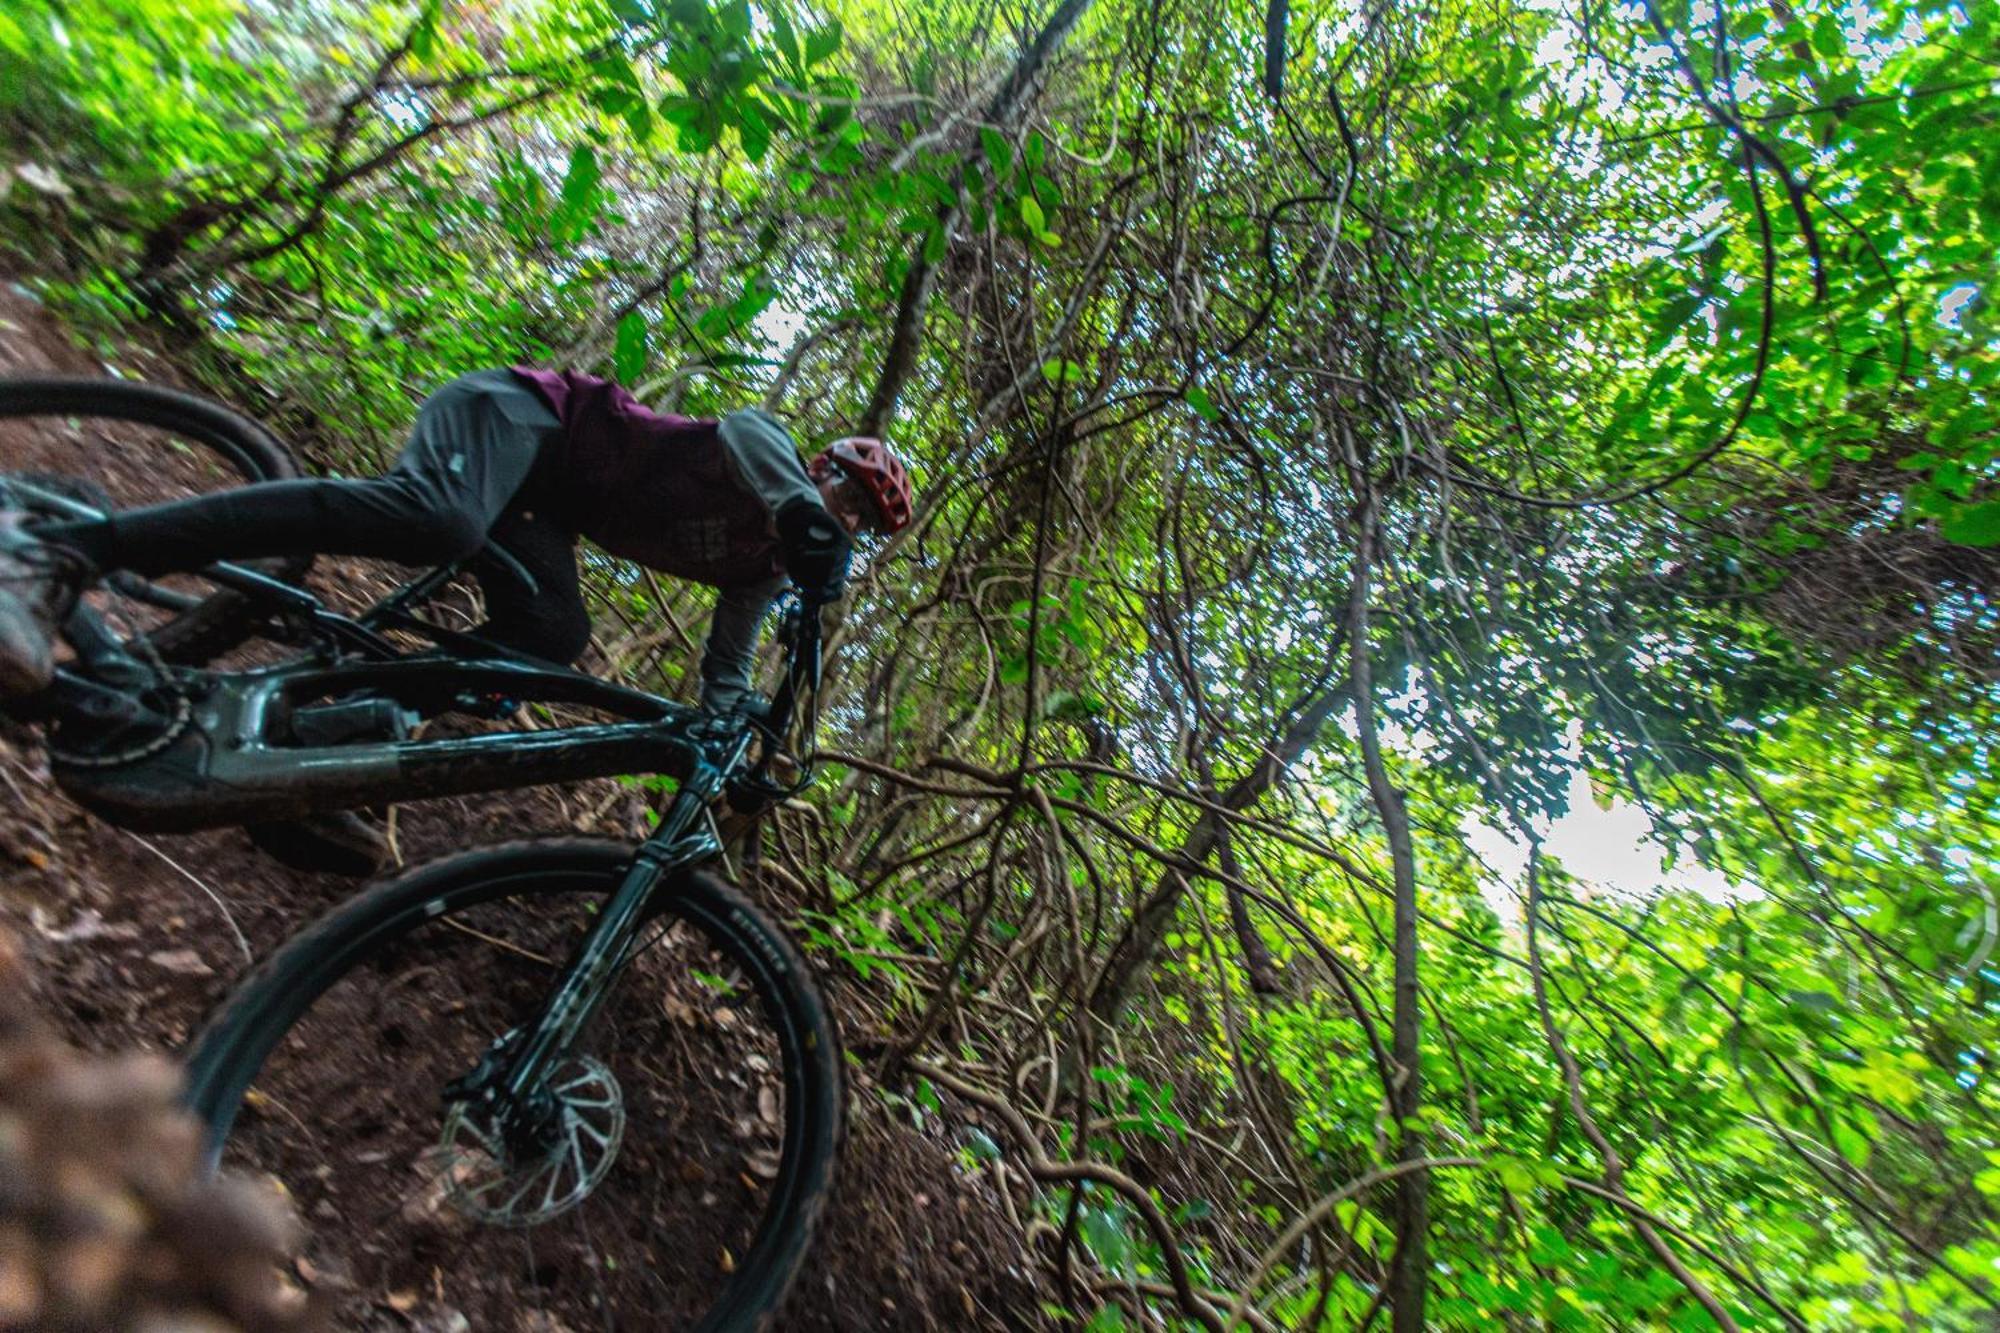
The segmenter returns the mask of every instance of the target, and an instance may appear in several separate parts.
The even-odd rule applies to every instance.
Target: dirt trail
[[[54,789],[35,738],[17,729],[0,733],[0,929],[12,929],[31,957],[40,1006],[74,1043],[88,1050],[174,1052],[250,959],[270,951],[299,925],[355,891],[353,881],[293,872],[260,856],[237,829],[178,837],[134,835],[91,819]],[[966,1175],[952,1134],[933,1116],[917,1131],[865,1092],[855,1096],[843,1186],[786,1327],[805,1333],[839,1330],[1038,1329],[1048,1326],[1020,1234],[986,1177]],[[640,812],[630,795],[603,783],[416,804],[396,811],[396,843],[405,862],[536,833],[633,834]],[[68,339],[54,319],[23,289],[0,278],[0,374],[103,374],[107,368]],[[458,1310],[494,1302],[437,1288],[416,1292],[347,1293],[344,1302],[369,1311],[366,1328],[488,1332]],[[307,1217],[321,1262],[300,1273],[307,1287],[351,1242],[335,1219]],[[36,444],[37,432],[70,430],[63,422],[0,425],[0,471]],[[178,380],[165,359],[137,347],[119,353],[119,370],[170,383]],[[878,1021],[852,993],[836,1004],[846,1031],[865,1031]],[[764,899],[782,917],[790,905]]]

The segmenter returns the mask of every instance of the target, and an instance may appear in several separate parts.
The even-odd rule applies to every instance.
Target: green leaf
[[[1563,1174],[1554,1164],[1546,1160],[1521,1158],[1503,1154],[1496,1154],[1488,1159],[1488,1166],[1505,1189],[1518,1196],[1527,1196],[1539,1185],[1553,1188],[1561,1184]]]
[[[1086,721],[1103,715],[1105,706],[1102,700],[1093,695],[1077,693],[1065,690],[1051,691],[1042,704],[1043,714],[1053,720]]]
[[[629,89],[636,93],[641,91],[642,87],[636,70],[627,56],[621,52],[614,51],[594,61],[591,67],[593,72],[605,83]]]
[[[911,182],[937,204],[948,207],[956,201],[956,193],[951,182],[936,172],[920,169],[910,174],[908,178]]]
[[[825,27],[817,29],[807,35],[805,49],[805,62],[808,67],[821,64],[838,51],[842,43],[842,29],[838,19],[830,19]]]
[[[1106,1303],[1096,1310],[1088,1323],[1084,1325],[1084,1333],[1124,1333],[1130,1326],[1124,1313],[1118,1305]]]
[[[772,5],[769,10],[774,39],[779,50],[789,65],[795,69],[801,68],[801,54],[796,32],[783,5]]]
[[[1066,384],[1083,382],[1087,375],[1084,367],[1073,361],[1058,358],[1045,361],[1040,368],[1044,377],[1052,383]]]
[[[1981,547],[2000,545],[2000,499],[1958,507],[1944,517],[1940,524],[1940,531],[1948,540],[1961,545]]]
[[[1085,1205],[1080,1213],[1080,1230],[1087,1246],[1101,1267],[1120,1276],[1130,1276],[1137,1250],[1124,1224],[1122,1209]]]
[[[617,379],[628,386],[634,386],[644,371],[648,360],[648,342],[646,321],[638,311],[625,314],[617,326],[614,356],[614,369]]]
[[[1658,352],[1688,320],[1703,303],[1704,299],[1701,295],[1689,293],[1677,296],[1667,301],[1654,318],[1652,326],[1652,337],[1649,343],[1650,350]]]
[[[595,149],[589,145],[580,145],[573,150],[559,197],[559,207],[565,210],[578,210],[589,202],[602,176]]]
[[[948,244],[948,235],[942,224],[935,224],[926,232],[923,247],[923,256],[926,263],[934,265],[940,262],[945,256]]]
[[[777,288],[759,275],[745,280],[742,292],[728,308],[729,324],[735,328],[744,328],[773,303],[777,296]]]
[[[691,91],[705,81],[714,63],[714,52],[708,44],[697,42],[683,42],[670,47],[666,57],[667,68]]]
[[[1012,152],[1007,140],[996,129],[984,126],[978,131],[984,155],[996,175],[1004,174],[1011,164]]]
[[[739,122],[739,132],[746,157],[753,163],[761,161],[767,153],[771,140],[771,130],[755,99],[746,95],[735,106]]]
[[[756,366],[766,366],[778,364],[772,358],[734,352],[718,352],[703,358],[703,364],[716,369],[735,369]]]
[[[1019,202],[1020,216],[1030,232],[1038,235],[1046,230],[1046,219],[1040,204],[1030,196],[1023,196]]]
[[[441,0],[426,0],[416,22],[411,28],[408,38],[408,52],[417,61],[427,60],[436,52],[441,5]]]
[[[550,238],[559,242],[572,242],[582,237],[595,221],[601,209],[601,169],[595,149],[585,143],[574,148],[549,224]]]
[[[1834,1144],[1843,1157],[1859,1166],[1865,1167],[1869,1161],[1874,1148],[1865,1128],[1866,1121],[1858,1118],[1851,1119],[1845,1115],[1831,1118],[1831,1133]]]
[[[1219,421],[1221,414],[1207,393],[1198,386],[1191,386],[1186,393],[1186,400],[1195,412],[1205,420],[1212,422]]]
[[[619,85],[611,85],[594,89],[589,95],[590,102],[609,116],[628,116],[634,103],[642,107],[645,105],[643,96],[633,89]]]

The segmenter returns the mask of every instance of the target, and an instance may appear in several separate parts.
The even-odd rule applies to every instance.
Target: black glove
[[[821,506],[806,500],[795,500],[776,515],[776,523],[785,570],[807,603],[819,606],[839,599],[843,593],[850,562],[852,542],[844,527]]]

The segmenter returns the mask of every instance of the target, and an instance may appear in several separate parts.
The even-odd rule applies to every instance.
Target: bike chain
[[[174,710],[165,728],[157,735],[123,750],[108,754],[67,751],[49,740],[46,747],[52,760],[74,768],[103,769],[134,763],[159,753],[178,741],[192,723],[192,697],[179,681],[147,635],[135,632],[127,643],[134,645],[174,701]]]

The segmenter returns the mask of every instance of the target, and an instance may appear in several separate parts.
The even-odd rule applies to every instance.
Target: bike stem
[[[497,1086],[503,1106],[522,1106],[553,1062],[562,1056],[601,1006],[623,962],[635,928],[662,877],[676,869],[703,860],[721,850],[712,833],[692,827],[723,790],[726,779],[742,765],[753,737],[746,727],[735,736],[719,766],[703,757],[695,762],[653,835],[642,844],[618,888],[606,899],[596,921],[577,948],[518,1050],[512,1053]]]

